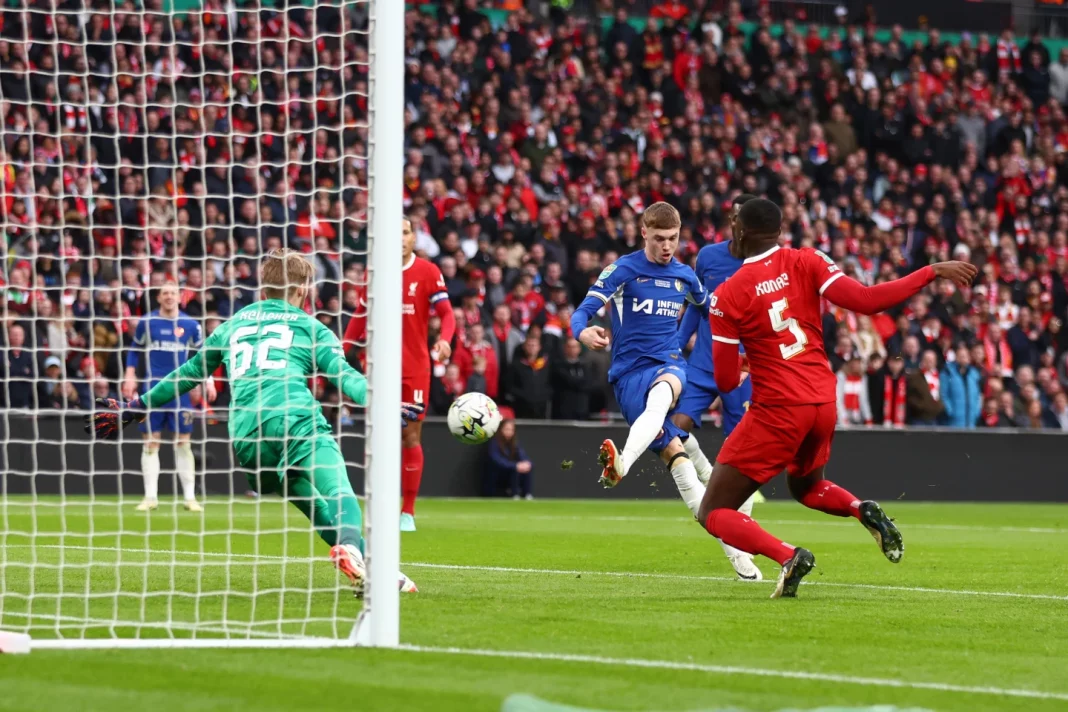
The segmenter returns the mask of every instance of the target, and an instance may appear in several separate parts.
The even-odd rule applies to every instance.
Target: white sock
[[[663,427],[667,414],[671,407],[674,396],[671,386],[666,382],[661,381],[652,387],[647,395],[645,411],[634,421],[630,428],[628,437],[621,455],[623,475],[627,473],[631,467],[657,437]]]
[[[693,463],[685,457],[678,457],[671,468],[671,473],[681,496],[695,518],[697,517],[701,503],[705,493],[705,488],[699,480]]]
[[[185,501],[196,500],[196,483],[195,462],[190,443],[186,442],[175,443],[174,454],[177,472]],[[157,458],[157,473],[158,471],[158,456]]]
[[[702,485],[707,485],[709,479],[711,475],[713,467],[711,463],[702,451],[695,435],[691,433],[688,438],[684,442],[684,448],[687,456],[693,464],[698,478]]]
[[[751,514],[754,504],[756,494],[754,493],[744,504],[739,507],[738,511],[747,516],[751,516]]]
[[[160,472],[160,467],[158,449],[153,449],[143,448],[141,458],[141,464],[143,476],[144,488],[145,499],[158,500],[158,483]]]

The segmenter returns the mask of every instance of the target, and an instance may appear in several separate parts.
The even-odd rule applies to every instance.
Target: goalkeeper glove
[[[409,421],[415,421],[424,412],[424,405],[416,404],[401,403],[402,428],[407,426]]]
[[[84,416],[86,433],[94,434],[98,439],[109,440],[117,439],[119,432],[133,422],[142,422],[147,414],[144,410],[139,398],[124,402],[109,398],[95,400],[98,411]]]

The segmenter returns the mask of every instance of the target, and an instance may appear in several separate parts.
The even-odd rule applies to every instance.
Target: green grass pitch
[[[510,693],[529,693],[564,704],[607,710],[776,709],[885,704],[941,710],[1068,710],[1068,506],[883,503],[905,534],[906,554],[901,565],[887,563],[860,524],[815,513],[789,502],[760,505],[753,514],[771,531],[816,553],[817,567],[795,600],[768,600],[773,583],[736,582],[718,544],[686,517],[682,502],[623,502],[428,500],[419,503],[418,532],[402,536],[403,567],[421,590],[402,599],[401,642],[415,649],[41,651],[0,659],[0,710],[255,710],[497,710]],[[148,518],[109,499],[37,506],[15,497],[0,502],[0,629],[30,630],[36,639],[60,636],[159,635],[168,621],[176,634],[266,636],[345,634],[358,610],[296,510],[278,500],[233,503],[212,499],[203,518],[165,506]],[[775,566],[760,560],[766,578],[775,579]]]

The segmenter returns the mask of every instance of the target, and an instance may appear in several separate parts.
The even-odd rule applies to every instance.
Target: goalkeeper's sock
[[[188,502],[196,499],[196,485],[195,462],[190,442],[177,442],[174,453],[177,472],[181,485],[184,500]]]
[[[658,436],[663,427],[674,398],[673,390],[667,382],[662,381],[653,385],[646,398],[646,408],[630,427],[629,434],[621,455],[622,461],[622,472],[625,476],[630,468]]]
[[[809,489],[798,501],[809,508],[835,516],[860,518],[860,500],[846,490],[827,480],[822,480]]]
[[[144,447],[142,451],[141,460],[144,488],[144,495],[146,499],[153,500],[158,500],[158,483],[160,472],[159,454],[158,449]]]
[[[684,455],[680,453],[680,456],[676,456],[671,465],[670,470],[680,494],[683,500],[696,519],[706,488],[700,483],[693,463]]]
[[[701,449],[695,434],[691,433],[687,439],[683,442],[686,455],[693,464],[698,478],[703,485],[707,485],[713,469],[712,465]]]
[[[727,508],[717,508],[710,513],[705,523],[706,530],[726,544],[748,553],[763,555],[783,565],[792,558],[795,547],[783,542],[767,532],[749,517],[735,510]]]
[[[413,447],[402,448],[402,480],[401,484],[402,492],[402,512],[414,516],[415,512],[415,504],[419,491],[424,465],[424,455],[422,445],[418,444]]]

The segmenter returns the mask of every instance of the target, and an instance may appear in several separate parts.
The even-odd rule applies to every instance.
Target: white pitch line
[[[1068,528],[1049,527],[999,526],[910,523],[907,521],[897,520],[906,530],[961,531],[1055,535],[1068,535]],[[13,509],[38,510],[50,516],[86,518],[109,514],[104,505],[76,505],[47,503],[37,504],[29,502],[7,502],[0,505],[0,513],[4,507]],[[681,516],[626,515],[612,516],[588,515],[534,515],[523,515],[527,519],[542,521],[638,522],[693,522],[692,518]],[[780,519],[759,519],[762,524],[772,525],[818,527],[856,527],[855,523],[848,521]],[[460,520],[515,519],[513,514],[490,513],[480,514],[452,514],[432,513],[420,515],[424,519],[434,521]],[[247,511],[232,511],[221,518],[238,520],[255,519],[273,516],[274,502],[265,507],[265,513],[258,513],[247,508],[261,506],[254,502],[239,501],[234,505]],[[225,502],[213,503],[209,499],[206,503],[209,516],[229,504]],[[182,532],[178,534],[213,534],[218,532]],[[136,522],[140,519],[133,515],[126,515],[126,519]]]
[[[405,567],[446,570],[545,575],[588,576],[739,583],[737,579],[732,577],[621,571],[594,571],[449,564],[418,562],[402,562]],[[804,581],[802,585],[856,589],[934,594],[941,595],[1047,600],[1068,602],[1068,596],[995,591],[983,591],[840,582]],[[271,561],[289,561],[295,563],[305,563],[317,561],[315,557],[290,557],[275,555],[152,549],[138,548],[38,545],[37,549],[63,549],[125,553],[158,554],[195,557],[248,559]],[[8,548],[32,548],[31,545],[9,545]],[[7,566],[24,563],[7,560]]]
[[[627,658],[613,658],[590,655],[441,647],[410,645],[400,645],[401,650],[423,653],[566,662],[652,669],[665,669],[725,675],[741,675],[801,680],[875,687],[928,690],[944,692],[1049,700],[1068,701],[1068,693],[983,686],[971,686],[937,682],[929,682],[865,677],[826,673],[733,666],[670,661]]]
[[[1042,534],[1068,535],[1068,528],[968,525],[930,524],[911,523],[900,520],[894,520],[906,530],[931,530]],[[548,521],[588,521],[621,522],[693,522],[693,517],[636,516],[532,515],[524,515],[525,519]],[[857,527],[856,523],[849,521],[818,520],[774,519],[761,518],[759,523],[769,525],[829,527]],[[440,515],[429,514],[422,517],[429,520],[514,518],[514,516],[502,514]]]

